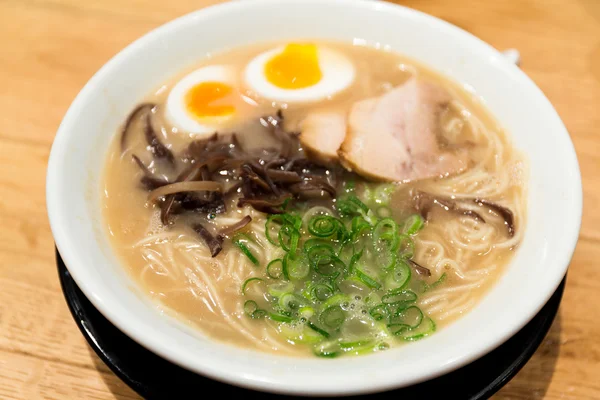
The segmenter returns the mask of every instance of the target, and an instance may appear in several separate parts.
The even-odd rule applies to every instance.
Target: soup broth
[[[355,69],[350,86],[319,101],[299,102],[268,99],[240,81],[244,68],[258,55],[277,46],[270,45],[242,47],[204,60],[194,68],[225,65],[235,71],[233,116],[221,117],[231,111],[223,101],[224,88],[212,84],[207,110],[223,115],[202,118],[227,144],[268,163],[274,143],[272,123],[295,141],[307,116],[322,112],[349,113],[357,102],[384,95],[414,78],[443,89],[451,97],[435,115],[437,139],[443,152],[464,155],[465,169],[442,176],[398,182],[379,182],[370,174],[362,174],[355,164],[350,172],[333,159],[324,160],[300,141],[309,159],[316,161],[325,181],[314,198],[302,197],[315,191],[307,182],[319,181],[306,177],[313,164],[300,171],[303,191],[270,208],[237,203],[245,188],[241,187],[218,208],[203,205],[184,210],[187,197],[180,197],[165,225],[163,203],[176,193],[148,194],[184,175],[194,161],[190,154],[190,143],[211,137],[192,134],[172,123],[173,114],[166,113],[169,95],[190,70],[159,87],[145,99],[148,116],[141,110],[124,127],[127,137],[115,136],[106,161],[103,204],[106,227],[113,247],[128,272],[162,312],[178,316],[207,336],[236,345],[283,354],[332,356],[379,351],[428,336],[471,310],[496,280],[510,260],[524,233],[526,166],[520,153],[510,143],[505,133],[478,100],[464,88],[419,63],[395,53],[367,47],[335,43],[317,43],[345,56]],[[146,123],[157,133],[158,141],[175,156],[174,163],[150,142]],[[221,183],[225,191],[239,182],[240,177],[223,170]],[[238,231],[218,235],[219,230],[237,223],[248,215],[252,220]],[[289,255],[286,247],[297,246],[298,257],[307,257],[306,265]],[[288,229],[281,215],[289,215],[298,230]],[[197,190],[206,204],[213,193]],[[215,243],[210,244],[201,229],[207,230]],[[273,179],[293,176],[274,172]],[[285,261],[291,278],[281,271]],[[310,256],[319,249],[327,255]],[[286,163],[274,168],[284,172]],[[323,66],[321,80],[328,78]],[[276,207],[277,213],[262,212]],[[336,193],[325,193],[331,185]],[[288,163],[295,156],[282,157]]]

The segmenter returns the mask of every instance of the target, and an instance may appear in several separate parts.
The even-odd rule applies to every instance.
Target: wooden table
[[[77,399],[138,398],[91,351],[71,318],[60,289],[55,266],[53,241],[46,216],[44,191],[46,165],[51,143],[60,121],[77,92],[100,66],[131,41],[164,22],[215,1],[180,0],[0,0],[0,399]],[[496,397],[500,399],[600,399],[600,279],[600,186],[595,182],[600,166],[600,0],[534,0],[488,1],[408,0],[399,2],[442,18],[478,36],[499,49],[516,47],[521,51],[524,71],[540,86],[558,110],[572,136],[579,157],[584,183],[584,219],[579,243],[573,259],[561,309],[547,338],[528,364]]]

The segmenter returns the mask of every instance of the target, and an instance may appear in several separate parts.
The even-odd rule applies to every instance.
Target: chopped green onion
[[[330,244],[324,243],[318,243],[312,244],[308,247],[304,246],[305,253],[306,253],[310,263],[314,266],[319,262],[323,261],[327,259],[335,256],[335,252],[333,248]]]
[[[308,249],[305,247],[306,254],[311,265],[317,273],[326,276],[332,276],[337,274],[341,270],[345,270],[345,265],[335,254],[335,252],[332,246],[327,244],[314,244]]]
[[[319,318],[322,323],[327,327],[331,329],[337,329],[345,320],[345,313],[340,306],[331,306],[333,307],[326,308],[321,314]]]
[[[286,293],[279,297],[278,304],[282,309],[289,312],[298,310],[304,303],[303,299],[296,295],[291,293]]]
[[[405,332],[410,330],[411,328],[409,325],[400,323],[396,323],[394,324],[390,324],[389,323],[388,328],[393,335],[399,336],[404,334]]]
[[[278,279],[282,277],[283,273],[283,261],[280,257],[271,261],[270,261],[266,268],[266,272],[269,277],[273,279]]]
[[[388,314],[388,311],[386,305],[382,304],[380,304],[370,309],[369,314],[377,321],[379,321],[385,318],[387,318]]]
[[[405,219],[404,224],[403,233],[410,235],[414,235],[420,231],[424,226],[424,220],[422,216],[418,214],[414,214]]]
[[[314,314],[315,311],[313,307],[309,306],[301,306],[298,311],[299,315],[307,319],[311,318]]]
[[[312,238],[307,240],[306,240],[303,245],[303,249],[307,254],[309,253],[311,248],[317,245],[323,245],[332,246],[332,242],[331,241],[319,238]]]
[[[373,243],[376,250],[385,250],[394,251],[398,249],[400,238],[398,230],[398,226],[394,220],[390,218],[384,218],[376,224],[373,230]]]
[[[260,278],[256,277],[252,277],[244,281],[242,285],[241,290],[242,294],[245,295],[245,292],[249,283],[254,282],[264,282],[264,280]]]
[[[415,249],[415,244],[413,238],[405,234],[401,234],[399,237],[398,253],[402,258],[409,259],[413,257]]]
[[[311,322],[309,320],[308,325],[308,327],[326,338],[329,338],[330,334],[324,330],[320,328]]]
[[[283,282],[279,283],[276,283],[269,286],[267,291],[271,296],[276,297],[278,298],[287,293],[291,293],[294,289],[294,285],[290,282]]]
[[[274,321],[278,322],[289,323],[293,322],[295,319],[289,316],[284,315],[280,314],[273,313],[269,313],[269,318]]]
[[[321,343],[314,347],[314,352],[317,356],[327,358],[334,358],[340,355],[341,351],[338,343],[334,341],[327,342]]]
[[[285,221],[284,220],[281,214],[273,214],[268,216],[267,220],[265,223],[265,235],[268,241],[272,244],[276,246],[279,246],[279,242],[275,240],[271,237],[271,234],[273,230],[273,226],[274,224],[278,224],[283,225]]]
[[[406,287],[408,284],[412,275],[410,266],[404,260],[400,259],[396,263],[393,269],[388,272],[384,284],[386,289],[390,290],[402,288]]]
[[[349,216],[356,214],[365,216],[369,212],[369,208],[359,199],[355,195],[351,194],[344,199],[338,199],[336,203],[336,208],[340,214]]]
[[[392,290],[387,294],[382,297],[382,302],[385,304],[389,304],[410,303],[416,301],[417,295],[413,291],[407,290]]]
[[[244,311],[248,316],[252,316],[253,312],[254,312],[259,309],[257,304],[256,301],[252,300],[247,300],[244,304]]]
[[[367,286],[372,289],[379,289],[381,288],[381,284],[371,277],[359,269],[356,269],[356,275],[359,280]]]
[[[253,255],[251,251],[248,247],[247,244],[254,241],[246,234],[242,233],[239,233],[234,236],[232,240],[233,244],[237,246],[246,256],[254,265],[259,266],[259,262],[257,258]]]
[[[338,293],[326,300],[322,305],[323,309],[325,309],[333,306],[344,305],[344,306],[349,303],[350,299],[351,298],[347,295],[342,293]]]
[[[377,252],[375,257],[378,265],[384,270],[388,270],[392,268],[396,264],[397,258],[396,253],[391,251],[388,249],[382,249]]]
[[[317,258],[314,265],[314,269],[318,274],[329,277],[336,277],[340,275],[340,272],[345,270],[345,264],[336,256],[323,256]]]
[[[264,318],[267,314],[266,310],[260,309],[258,309],[254,311],[251,316],[252,319],[259,319]]]
[[[370,231],[372,227],[371,226],[362,216],[356,216],[352,219],[351,226],[351,239],[355,241],[361,235],[363,231]]]
[[[283,225],[278,233],[279,244],[285,251],[294,253],[297,248],[299,240],[299,232],[291,225]],[[287,240],[284,239],[284,236],[287,237]]]
[[[298,254],[294,254],[290,252],[285,255],[283,262],[283,271],[287,274],[286,278],[289,279],[299,280],[307,277],[310,271],[310,266],[308,260],[305,255]]]
[[[286,223],[291,226],[297,231],[301,230],[302,224],[302,219],[299,217],[295,215],[287,213],[282,215]]]
[[[311,234],[317,237],[325,238],[333,236],[339,229],[342,224],[338,219],[328,215],[321,215],[313,217],[308,224],[308,229]]]
[[[352,342],[339,342],[339,345],[341,349],[346,350],[351,350],[356,348],[365,346],[370,344],[374,341],[371,339],[363,339],[365,340],[361,340]]]
[[[363,249],[360,250],[362,251],[353,254],[349,262],[348,267],[348,272],[350,275],[353,271],[354,267],[358,261],[359,261],[363,254]]]
[[[334,293],[332,288],[330,286],[323,284],[317,284],[312,288],[311,292],[314,298],[318,301],[324,301],[331,297]]]
[[[444,272],[436,281],[431,284],[427,284],[426,282],[422,281],[424,286],[422,291],[425,292],[429,290],[433,289],[443,283],[447,277],[446,272]]]
[[[372,292],[366,296],[364,300],[366,305],[373,307],[381,303],[381,299],[379,295],[375,292]]]
[[[423,319],[423,312],[416,306],[410,306],[402,311],[395,315],[390,317],[389,325],[406,325],[413,329],[419,326]]]
[[[369,210],[369,209],[359,198],[354,195],[350,195],[349,197],[348,195],[347,201],[354,205],[357,209],[366,214]]]
[[[401,336],[403,340],[408,341],[414,341],[419,340],[431,334],[436,331],[437,327],[434,321],[430,318],[426,317],[420,325],[416,329],[412,329],[407,331]]]

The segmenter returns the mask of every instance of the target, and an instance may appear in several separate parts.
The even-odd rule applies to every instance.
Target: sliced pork
[[[349,114],[347,134],[338,152],[341,161],[345,167],[369,178],[385,181],[407,182],[436,177],[442,177],[461,172],[468,167],[466,153],[459,151],[450,152],[442,149],[438,140],[440,111],[450,102],[450,96],[446,91],[435,85],[412,78],[402,85],[395,88],[381,96],[360,101],[353,105]]]
[[[303,146],[312,156],[324,161],[330,162],[338,160],[338,151],[346,136],[347,118],[345,112],[334,110],[329,110],[325,111],[317,111],[310,114],[302,121],[300,128],[300,140]]]

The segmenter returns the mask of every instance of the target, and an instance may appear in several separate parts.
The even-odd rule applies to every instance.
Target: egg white
[[[262,98],[285,103],[305,103],[323,100],[340,92],[348,87],[353,83],[355,76],[355,69],[353,63],[345,56],[335,51],[317,46],[317,57],[322,76],[319,82],[309,87],[298,89],[283,89],[269,82],[264,72],[266,64],[274,57],[283,52],[284,47],[282,46],[260,54],[249,62],[244,73],[244,80],[249,89]]]
[[[211,134],[215,132],[220,124],[232,118],[234,114],[226,116],[212,117],[205,117],[200,120],[187,110],[185,98],[190,89],[203,82],[219,82],[235,88],[237,84],[235,69],[229,66],[217,65],[200,68],[190,73],[180,80],[172,89],[167,99],[166,106],[166,118],[173,126],[180,130],[197,135],[202,135]]]

